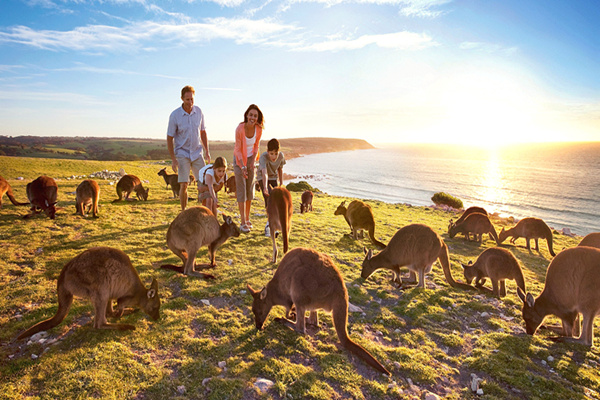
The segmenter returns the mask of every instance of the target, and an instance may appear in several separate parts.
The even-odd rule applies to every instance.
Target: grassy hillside
[[[9,180],[18,200],[25,201],[25,184],[43,173],[57,179],[60,210],[55,221],[42,216],[23,221],[28,207],[14,207],[5,196],[0,218],[0,394],[7,399],[78,399],[83,398],[138,399],[190,398],[197,399],[400,399],[423,398],[428,391],[450,399],[568,399],[600,398],[598,338],[594,348],[552,342],[547,330],[533,337],[525,334],[513,280],[507,283],[508,296],[500,300],[488,295],[449,288],[437,262],[427,279],[427,288],[400,290],[390,283],[390,273],[379,271],[365,281],[359,278],[364,246],[377,252],[368,239],[352,240],[345,220],[332,214],[343,199],[317,193],[313,212],[299,215],[299,193],[293,193],[295,204],[290,247],[310,247],[331,255],[342,272],[349,291],[350,302],[364,311],[349,314],[350,337],[366,348],[392,372],[392,378],[382,376],[340,347],[329,313],[321,313],[321,329],[310,327],[303,337],[272,320],[283,315],[283,309],[275,307],[261,332],[254,327],[250,296],[246,291],[246,282],[258,289],[266,285],[277,267],[269,262],[272,241],[262,234],[266,219],[262,199],[253,201],[252,218],[255,230],[225,243],[217,252],[216,281],[193,279],[157,268],[163,263],[181,263],[165,244],[166,229],[179,211],[179,202],[174,200],[157,173],[162,166],[154,162],[110,162],[0,157],[0,174]],[[91,246],[113,246],[128,254],[146,286],[157,277],[162,298],[161,319],[155,323],[139,311],[120,320],[138,327],[134,332],[97,331],[92,328],[93,309],[89,301],[76,299],[64,322],[49,331],[43,342],[14,341],[19,332],[54,314],[57,308],[56,281],[64,263]],[[495,245],[487,237],[482,246],[465,242],[462,236],[449,239],[445,232],[451,213],[424,208],[369,201],[375,213],[377,238],[386,244],[399,228],[411,223],[425,223],[440,233],[449,246],[453,276],[463,279],[459,263],[475,259],[484,249]],[[81,179],[66,179],[71,176],[121,168],[140,177],[150,189],[149,201],[114,204],[115,188],[101,180],[101,203],[99,219],[75,217],[74,192]],[[525,250],[523,238],[516,245],[506,245],[523,264],[529,291],[539,295],[550,258],[544,241],[539,252]],[[221,192],[221,210],[238,220],[236,199]],[[555,251],[574,246],[578,240],[555,233]],[[472,372],[482,379],[483,396],[475,396],[468,387]],[[261,394],[252,384],[261,377],[276,383],[268,392]],[[206,247],[198,253],[199,263],[208,262]],[[504,222],[494,221],[498,231]]]
[[[119,160],[124,161],[170,159],[165,139],[100,138],[86,137],[62,137],[20,136],[14,137],[0,136],[0,156],[9,156],[91,160]],[[288,159],[305,154],[374,148],[364,140],[356,139],[316,138],[294,138],[280,140],[281,149],[286,155]],[[221,156],[225,157],[229,162],[233,161],[234,141],[212,141],[208,140],[212,159]],[[266,151],[267,141],[272,138],[266,135],[261,142],[260,152]]]

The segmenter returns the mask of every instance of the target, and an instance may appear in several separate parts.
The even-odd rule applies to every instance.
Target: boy
[[[279,152],[280,145],[278,139],[272,138],[267,145],[267,151],[262,154],[259,159],[259,166],[257,174],[257,178],[266,206],[268,194],[271,190],[271,187],[276,187],[283,184],[283,167],[286,163],[283,153]],[[268,222],[265,228],[265,236],[269,236],[270,234]]]

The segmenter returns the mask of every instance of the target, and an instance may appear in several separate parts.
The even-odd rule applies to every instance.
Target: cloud
[[[319,3],[330,7],[342,4],[357,4],[380,5],[398,6],[400,14],[409,17],[424,17],[431,18],[438,17],[444,13],[436,8],[440,7],[451,2],[453,0],[290,0],[281,6],[281,10],[284,11],[294,4],[305,3]]]
[[[438,45],[428,35],[409,32],[403,32],[375,35],[364,35],[356,39],[343,40],[334,40],[326,41],[296,48],[297,51],[315,51],[319,52],[328,51],[355,50],[363,48],[370,45],[375,45],[382,48],[387,48],[403,50],[419,50]]]
[[[490,53],[502,52],[508,54],[512,54],[518,51],[518,47],[506,47],[498,44],[482,42],[468,42],[462,42],[459,46],[460,49],[469,51],[479,51],[483,52]]]

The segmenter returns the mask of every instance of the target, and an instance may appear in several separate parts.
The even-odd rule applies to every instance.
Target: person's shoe
[[[253,227],[252,223],[251,223],[249,220],[246,224],[249,229],[252,229]]]
[[[270,228],[268,222],[266,226],[265,227],[265,231],[264,229],[265,235],[266,237],[270,237],[271,236],[270,233]]]
[[[250,230],[247,225],[248,224],[243,224],[242,226],[241,224],[240,231],[243,233],[249,233],[250,231]]]

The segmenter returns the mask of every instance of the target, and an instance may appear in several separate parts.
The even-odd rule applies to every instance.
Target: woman
[[[198,200],[202,202],[202,204],[211,210],[216,217],[217,215],[218,199],[216,194],[224,185],[227,178],[226,172],[227,166],[227,160],[223,157],[216,157],[214,164],[209,164],[202,168],[199,172],[198,191],[199,195]]]
[[[241,223],[240,228],[241,232],[248,233],[252,228],[252,224],[250,220],[250,213],[251,203],[254,193],[254,173],[255,163],[258,159],[259,155],[259,145],[264,125],[263,115],[258,106],[251,104],[244,114],[244,122],[240,123],[237,128],[235,134],[234,161],[234,169],[236,185],[236,195],[240,213]]]

